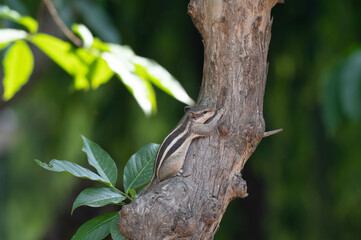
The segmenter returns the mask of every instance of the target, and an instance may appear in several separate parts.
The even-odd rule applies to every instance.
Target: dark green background
[[[273,239],[277,240],[308,239],[361,239],[361,67],[361,2],[357,0],[288,1],[272,10],[274,19],[270,49],[268,58],[270,63],[265,98],[264,113],[267,129],[284,128],[284,132],[263,140],[245,167],[244,177],[248,183],[249,198],[232,200],[215,239]],[[95,209],[82,207],[70,216],[72,202],[81,189],[90,185],[90,181],[80,181],[70,176],[48,172],[36,165],[33,159],[48,161],[53,158],[85,164],[85,156],[81,151],[80,133],[98,143],[116,160],[120,170],[132,154],[145,144],[152,142],[160,143],[181,117],[183,105],[157,89],[158,115],[147,119],[135,101],[120,82],[115,78],[95,91],[77,92],[72,91],[72,78],[37,50],[35,62],[36,68],[29,82],[10,102],[0,102],[0,129],[7,129],[0,132],[0,239],[11,240],[68,239],[83,222],[98,214],[111,211],[118,208]],[[187,1],[154,0],[150,1],[133,0],[129,1],[105,0],[90,1],[78,0],[54,1],[62,17],[69,27],[73,22],[84,23],[102,40],[130,45],[138,55],[155,59],[178,79],[193,99],[197,98],[201,80],[203,51],[200,37],[187,14]],[[22,13],[39,19],[42,31],[58,36],[62,35],[38,1],[6,0],[1,2]],[[19,27],[0,19],[1,27]]]

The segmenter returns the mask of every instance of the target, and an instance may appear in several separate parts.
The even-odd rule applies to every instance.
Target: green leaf
[[[61,40],[51,36],[44,34],[39,34],[32,36],[31,41],[60,66],[71,75],[76,75],[76,71],[84,71],[83,67],[78,57],[75,53],[75,51],[70,43]]]
[[[75,77],[75,89],[79,90],[82,89],[88,89],[90,85],[90,83],[89,79],[92,80],[94,71],[93,67],[99,57],[97,57],[87,49],[79,48],[78,47],[75,51],[76,56],[78,57],[80,62],[85,66],[84,71],[85,72],[79,73],[79,71]],[[95,76],[102,79],[108,77],[105,72],[106,71],[100,72],[106,75],[104,76]],[[112,74],[113,72],[108,68],[110,67],[106,66],[109,70]],[[107,65],[106,63],[103,64]]]
[[[0,50],[2,50],[2,49],[7,47],[10,43],[11,42],[8,42],[4,43],[0,43]],[[1,34],[1,33],[0,32],[0,34]]]
[[[82,191],[77,197],[74,202],[73,205],[71,213],[78,207],[83,206],[97,207],[101,207],[110,204],[118,204],[125,200],[125,196],[124,196],[119,192],[114,189],[109,188],[105,187],[95,187],[91,188],[87,188]]]
[[[130,188],[129,191],[128,191],[132,198],[134,199],[135,195],[136,197],[136,193],[135,189]]]
[[[90,67],[89,78],[91,82],[91,85],[93,89],[96,89],[101,85],[109,81],[114,74],[114,73],[109,67],[105,60],[100,57],[98,57],[91,65]]]
[[[106,61],[109,66],[116,74],[132,94],[146,115],[150,115],[156,112],[156,103],[155,94],[153,89],[150,83],[144,78],[135,74],[135,67],[131,61],[131,59],[134,54],[129,48],[117,45],[111,44],[110,49],[111,53],[104,52],[101,57]]]
[[[30,40],[46,54],[55,62],[68,73],[74,77],[75,87],[77,89],[85,89],[89,88],[89,82],[86,77],[89,71],[89,65],[95,60],[95,56],[90,53],[84,49],[76,49],[69,43],[48,35],[44,34],[35,34]]]
[[[153,60],[138,56],[134,56],[133,62],[145,72],[148,79],[156,86],[178,100],[189,105],[193,105],[194,101],[190,98],[186,92],[177,80],[165,69]]]
[[[123,177],[124,187],[125,191],[128,192],[130,188],[135,189],[145,184],[151,180],[153,173],[154,163],[156,155],[160,145],[153,143],[147,145],[143,147],[138,151],[134,154],[131,157],[128,161],[124,169],[124,173]]]
[[[117,218],[118,212],[111,212],[113,213],[108,213],[94,218],[90,220],[85,223],[80,227],[72,238],[72,240],[101,240],[107,236],[110,232],[110,226],[113,221]]]
[[[28,80],[32,72],[34,63],[32,52],[28,46],[25,42],[20,40],[14,43],[8,50],[4,59],[4,78],[3,82],[4,88],[4,92],[3,99],[8,100],[12,98],[16,92],[20,90],[20,89]]]
[[[114,161],[109,155],[109,154],[102,149],[99,145],[82,136],[84,144],[84,145],[82,149],[87,155],[89,164],[93,166],[104,180],[112,186],[114,186],[117,180],[117,167]]]
[[[39,160],[35,160],[40,166],[47,170],[57,172],[63,172],[68,173],[76,177],[78,177],[100,182],[108,184],[104,179],[95,173],[77,164],[64,160],[58,160],[54,159],[49,162],[49,164],[42,162]]]
[[[81,38],[83,42],[83,46],[86,48],[90,48],[93,44],[94,40],[94,38],[92,34],[88,28],[85,25],[81,24],[73,24],[72,26],[72,30]]]
[[[98,38],[95,37],[93,42],[92,49],[96,49],[102,51],[107,52],[111,51],[109,50],[109,46],[108,44],[103,42]]]
[[[25,39],[27,36],[28,35],[27,32],[23,31],[24,30],[10,29],[0,29],[0,44],[9,43],[16,40]]]
[[[38,28],[38,24],[36,20],[28,16],[22,16],[17,12],[13,10],[6,6],[1,6],[0,4],[0,17],[6,18],[11,20],[26,27],[29,31],[33,33],[37,32]]]
[[[127,239],[123,237],[120,233],[118,227],[119,215],[117,215],[117,217],[113,219],[110,225],[110,233],[113,240],[125,240]]]
[[[74,87],[76,90],[87,89],[89,88],[89,82],[87,78],[83,75],[76,75],[74,79]]]

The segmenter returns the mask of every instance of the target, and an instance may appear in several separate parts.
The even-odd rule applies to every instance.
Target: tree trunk
[[[210,137],[197,139],[193,141],[189,149],[183,168],[182,176],[177,176],[163,181],[128,205],[124,206],[120,212],[119,228],[121,233],[129,239],[213,239],[227,206],[232,199],[247,196],[246,185],[240,174],[247,160],[252,154],[263,137],[265,126],[263,115],[263,99],[268,67],[267,55],[271,34],[272,21],[270,15],[272,7],[276,4],[277,0],[191,0],[188,7],[188,11],[195,25],[202,34],[205,52],[203,80],[197,105],[219,108],[223,107],[227,110],[218,125],[218,129]]]

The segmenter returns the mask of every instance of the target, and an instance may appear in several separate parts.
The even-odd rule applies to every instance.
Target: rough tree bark
[[[225,106],[226,112],[220,122],[218,128],[210,137],[197,139],[192,142],[183,169],[183,174],[163,181],[128,205],[124,206],[120,212],[119,228],[121,233],[129,239],[213,239],[227,206],[232,199],[247,196],[246,184],[240,173],[248,159],[254,151],[261,140],[265,130],[265,125],[263,117],[263,100],[268,67],[267,56],[271,34],[271,10],[278,0],[191,0],[188,6],[188,11],[195,25],[201,34],[203,39],[205,53],[203,79],[202,85],[197,105],[221,108]]]

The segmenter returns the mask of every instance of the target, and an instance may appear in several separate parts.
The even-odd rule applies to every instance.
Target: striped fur
[[[183,165],[189,146],[193,139],[197,137],[204,136],[204,134],[193,132],[195,128],[193,126],[206,124],[204,123],[215,115],[215,108],[203,109],[187,108],[185,116],[170,134],[165,138],[160,147],[157,153],[156,160],[155,160],[153,177],[148,187],[153,183],[161,181],[169,177],[173,176],[180,170]]]
[[[189,130],[191,122],[189,121],[183,121],[183,123],[182,123],[175,128],[165,139],[161,145],[159,149],[157,154],[155,166],[162,166],[162,165],[164,161],[171,153],[175,151],[173,146],[180,146],[181,142],[183,142],[187,138],[189,134]],[[154,167],[154,177],[158,179],[159,168]]]

